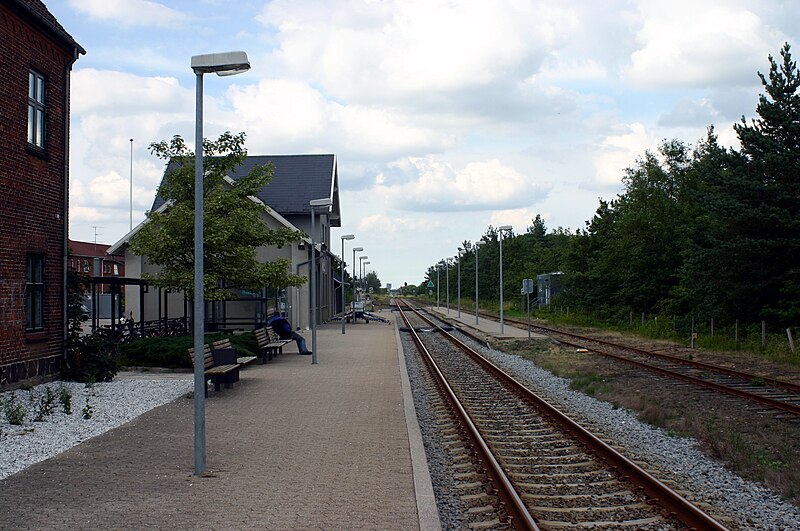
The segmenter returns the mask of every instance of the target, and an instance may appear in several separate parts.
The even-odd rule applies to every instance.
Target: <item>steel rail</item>
[[[592,352],[647,370],[669,377],[679,379],[701,387],[758,403],[778,410],[800,416],[800,405],[773,399],[768,397],[742,390],[725,384],[707,380],[636,360],[627,357],[596,349],[586,345],[558,339],[562,343],[577,348],[584,348]],[[583,341],[594,342],[607,346],[635,352],[641,355],[654,357],[671,361],[684,361],[688,364],[693,362],[656,353],[641,350],[600,340],[589,338],[544,327],[536,326],[537,329],[544,330],[552,334],[557,334],[578,339]],[[759,376],[745,373],[739,373],[741,379],[752,379]],[[720,372],[715,365],[702,364],[707,366],[708,370]]]
[[[518,394],[550,418],[593,452],[619,474],[621,478],[626,479],[641,489],[651,498],[655,500],[684,524],[694,529],[725,530],[725,527],[663,483],[584,428],[484,357],[414,309],[406,302],[409,307],[422,319],[435,327],[455,345],[490,372],[503,381]]]
[[[528,511],[524,503],[494,456],[467,412],[462,405],[428,350],[422,342],[399,303],[396,304],[402,319],[408,326],[413,339],[438,384],[444,392],[449,402],[457,413],[460,420],[477,450],[478,454],[485,466],[488,474],[497,490],[499,497],[503,502],[515,529],[539,531],[539,528]]]

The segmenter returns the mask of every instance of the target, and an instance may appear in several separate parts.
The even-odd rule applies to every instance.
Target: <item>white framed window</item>
[[[28,117],[27,140],[29,144],[40,149],[44,149],[45,135],[45,127],[44,123],[45,109],[45,80],[42,75],[30,69],[29,74]]]

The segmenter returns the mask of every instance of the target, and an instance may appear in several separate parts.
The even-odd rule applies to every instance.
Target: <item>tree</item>
[[[256,260],[256,248],[263,246],[281,246],[300,240],[305,234],[288,229],[268,229],[261,218],[268,206],[252,199],[272,177],[272,165],[256,167],[229,185],[224,177],[244,163],[247,155],[244,145],[245,135],[226,132],[216,141],[204,139],[204,288],[206,300],[220,300],[234,297],[227,288],[258,290],[266,286],[278,288],[303,285],[305,277],[291,274],[289,261],[284,258],[262,264]],[[181,137],[176,135],[171,140],[150,144],[151,152],[170,163],[159,193],[169,205],[164,211],[147,213],[147,222],[131,239],[131,252],[146,257],[153,264],[161,266],[161,271],[154,274],[143,274],[143,278],[156,286],[182,292],[193,298],[194,246],[194,156]]]
[[[373,271],[369,271],[371,272],[366,273],[364,278],[364,282],[367,292],[370,292],[371,289],[373,293],[379,293],[381,288],[382,284],[376,273]]]

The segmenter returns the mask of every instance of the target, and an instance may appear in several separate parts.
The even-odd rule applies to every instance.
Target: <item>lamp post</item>
[[[345,265],[344,258],[345,240],[352,240],[356,237],[351,234],[346,235],[342,235],[341,238],[342,245],[341,266],[341,288],[342,296],[341,294],[342,310],[342,334],[345,334],[345,289]]]
[[[311,299],[312,317],[311,321],[312,329],[312,364],[317,364],[317,346],[316,337],[317,315],[317,299],[316,258],[316,254],[315,207],[330,207],[333,201],[329,198],[323,198],[321,199],[312,200],[308,203],[311,207],[311,245],[312,249],[311,278],[310,286],[311,292]]]
[[[500,269],[499,267],[500,279],[500,334],[504,334],[504,323],[503,314],[504,310],[503,305],[503,265],[502,252],[503,232],[512,230],[512,226],[508,225],[498,227],[499,243],[499,261]]]
[[[475,254],[475,307],[476,325],[480,324],[479,323],[479,319],[478,298],[479,294],[478,283],[478,248],[485,242],[479,241],[474,244]]]
[[[369,258],[369,257],[365,255],[359,257],[359,284],[362,288],[362,292],[363,290],[363,260],[365,260]]]
[[[362,288],[366,294],[367,288],[366,284],[365,277],[367,271],[367,267],[366,266],[372,262],[366,259],[363,263],[362,267],[363,267],[361,274],[362,282]]]
[[[132,231],[132,209],[133,179],[133,144],[134,140],[132,137],[130,140],[130,196],[129,194],[130,200],[130,217],[129,230]]]
[[[457,285],[457,315],[460,320],[461,315],[460,300],[460,293],[461,287],[460,280],[461,282],[460,271],[460,258],[463,250],[460,246],[458,249],[458,255],[455,257],[457,261],[458,278]]]
[[[446,294],[446,298],[447,314],[449,315],[450,310],[449,299],[449,268],[451,264],[452,260],[451,258],[447,258],[445,262],[446,270],[446,283],[447,287]]]
[[[437,309],[440,308],[440,267],[441,263],[440,262],[436,264],[437,278]]]
[[[195,475],[202,475],[205,471],[206,459],[205,436],[205,400],[204,349],[204,247],[203,236],[204,182],[203,159],[203,74],[214,73],[221,76],[234,75],[247,71],[250,67],[246,53],[242,51],[228,52],[191,56],[191,67],[196,76],[195,170],[194,225],[194,303],[193,330],[194,362],[194,419],[195,423],[194,434],[194,453]]]
[[[364,250],[363,247],[354,247],[353,250],[353,300],[351,306],[353,323],[355,324],[355,312],[356,290],[356,282],[355,278],[356,270],[356,252],[360,252]]]

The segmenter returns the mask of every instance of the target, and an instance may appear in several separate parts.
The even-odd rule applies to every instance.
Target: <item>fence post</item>
[[[634,312],[630,311],[629,316],[629,326],[631,326],[632,328],[633,313]]]
[[[738,332],[739,328],[739,321],[737,318],[735,321],[735,343],[738,347],[739,341],[739,336]]]
[[[789,343],[790,349],[793,355],[796,354],[795,346],[794,343],[791,331],[791,328],[787,328],[787,330],[786,330]]]
[[[710,334],[713,339],[714,335],[714,319],[712,316],[711,321],[711,327]]]
[[[644,327],[645,321],[645,312],[642,312],[641,317],[641,326]]]
[[[761,344],[762,348],[765,348],[766,346],[765,325],[765,321],[762,320],[761,327]]]
[[[691,349],[695,349],[695,319],[696,318],[692,317],[691,324]]]

